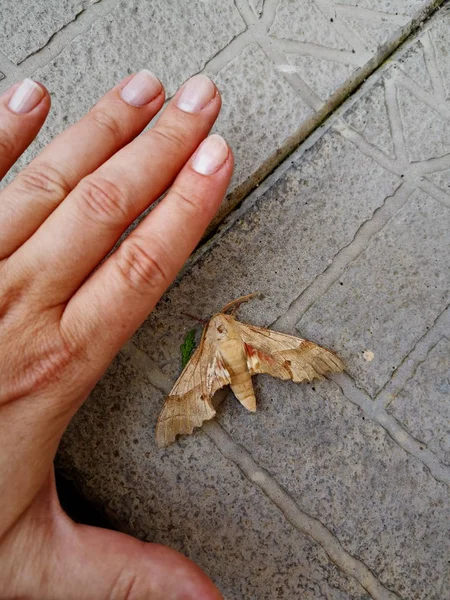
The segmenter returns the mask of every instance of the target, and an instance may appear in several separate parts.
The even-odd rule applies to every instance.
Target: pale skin
[[[0,599],[69,600],[220,600],[221,594],[200,568],[172,549],[155,544],[147,544],[121,533],[75,524],[60,508],[54,483],[53,460],[61,437],[69,422],[123,344],[147,317],[200,239],[223,199],[233,168],[232,153],[221,137],[213,136],[203,143],[219,113],[221,101],[216,87],[202,75],[179,89],[151,130],[136,138],[164,104],[164,87],[146,71],[134,79],[131,75],[106,94],[82,120],[71,127],[47,146],[0,194]],[[27,82],[13,86],[0,97],[0,178],[4,175],[37,134],[50,109],[50,96],[43,86]],[[102,262],[129,224],[167,189],[165,199],[145,218],[115,253]]]

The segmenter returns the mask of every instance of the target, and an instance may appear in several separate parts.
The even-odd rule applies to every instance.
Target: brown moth
[[[308,340],[239,322],[232,314],[225,314],[230,308],[238,306],[256,294],[252,294],[230,302],[217,314],[212,317],[204,328],[199,346],[194,353],[166,399],[156,425],[156,442],[160,448],[172,443],[178,434],[190,434],[205,421],[213,418],[216,413],[211,401],[216,391],[229,384],[238,401],[251,412],[256,412],[256,400],[251,379],[253,375],[263,373],[283,379],[290,379],[295,382],[310,381],[314,379],[323,379],[323,375],[328,372],[341,372],[344,368],[342,361],[332,352]]]

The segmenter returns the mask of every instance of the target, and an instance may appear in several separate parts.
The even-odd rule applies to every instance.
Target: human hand
[[[221,101],[215,86],[204,76],[196,76],[184,85],[170,102],[153,129],[134,139],[161,109],[165,93],[157,78],[143,71],[112,89],[83,119],[60,135],[0,193],[0,597],[51,600],[153,599],[218,600],[222,596],[199,568],[175,551],[156,544],[146,544],[123,534],[73,523],[61,509],[56,494],[52,464],[62,432],[123,344],[146,318],[198,242],[224,196],[234,166],[231,152],[220,136],[212,136],[202,143],[219,113]],[[50,98],[45,88],[26,79],[22,86],[14,86],[0,97],[0,178],[36,136],[50,108]],[[131,222],[171,185],[166,196],[121,245],[118,250],[101,263]]]

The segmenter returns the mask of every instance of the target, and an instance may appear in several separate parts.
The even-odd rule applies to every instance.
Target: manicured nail
[[[28,78],[23,80],[19,86],[15,91],[8,104],[9,109],[16,113],[22,114],[30,112],[42,99],[45,93],[41,86],[40,86],[34,81]]]
[[[204,140],[198,149],[194,157],[192,165],[194,170],[203,175],[210,175],[218,170],[226,160],[229,152],[228,145],[222,137],[216,134],[214,134]]]
[[[149,103],[161,93],[162,85],[158,78],[154,74],[149,71],[144,69],[137,73],[124,87],[121,91],[120,94],[123,100],[132,106],[139,107]]]
[[[200,74],[189,79],[182,89],[179,97],[177,103],[178,108],[188,113],[193,113],[198,112],[204,108],[214,97],[216,93],[216,88],[210,79],[204,75]]]

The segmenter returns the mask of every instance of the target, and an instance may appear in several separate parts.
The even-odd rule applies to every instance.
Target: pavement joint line
[[[309,536],[322,547],[332,562],[338,566],[343,572],[357,580],[375,600],[398,600],[400,597],[383,586],[370,569],[361,561],[354,557],[344,549],[339,541],[324,524],[300,508],[294,499],[277,481],[269,472],[258,464],[247,449],[234,441],[230,435],[216,420],[204,422],[202,429],[213,442],[221,453],[235,464],[249,481],[258,486],[271,502],[275,504],[286,519],[298,530],[304,534]],[[173,382],[161,370],[146,353],[130,340],[120,351],[123,357],[130,361],[148,380],[151,385],[166,395],[170,391]],[[219,397],[221,401],[230,393],[226,390],[221,390]]]
[[[311,56],[334,62],[361,67],[370,59],[370,54],[359,54],[346,50],[339,50],[322,46],[318,44],[310,42],[303,42],[286,38],[281,39],[276,37],[270,36],[270,38],[281,51],[287,54],[297,54],[301,56]]]
[[[356,6],[341,4],[342,5],[337,5],[336,10],[339,15],[347,17],[355,17],[373,23],[379,24],[388,21],[403,26],[407,24],[410,17],[403,13],[398,13],[394,14],[372,9]]]
[[[426,66],[432,85],[433,91],[433,95],[438,97],[440,100],[445,102],[446,96],[443,79],[438,67],[435,48],[428,30],[421,40],[424,48],[424,53]]]
[[[385,104],[388,117],[391,136],[394,148],[394,152],[396,159],[396,163],[399,164],[399,168],[403,171],[407,170],[409,165],[407,147],[403,130],[397,91],[397,86],[392,79],[387,79],[385,82]]]
[[[386,198],[381,206],[376,209],[371,217],[362,223],[349,243],[338,251],[327,268],[314,279],[311,283],[298,297],[294,299],[286,312],[275,320],[270,326],[274,328],[292,330],[306,312],[339,278],[348,267],[366,248],[372,237],[382,230],[388,222],[409,199],[415,189],[408,181],[399,185],[392,195]]]
[[[12,61],[9,58],[1,49],[0,51],[0,70],[5,76],[5,82],[7,78],[9,82],[10,79],[19,80],[20,78],[20,71],[16,64]],[[2,89],[2,85],[0,82],[0,90]]]
[[[332,17],[334,28],[339,35],[348,42],[349,46],[353,48],[356,53],[362,54],[368,51],[362,40],[357,35],[352,28],[347,25],[343,20],[337,18],[337,11],[336,7],[331,0],[315,0],[315,4],[329,22]]]
[[[209,421],[202,427],[225,457],[235,463],[248,480],[258,487],[278,508],[283,515],[297,530],[310,537],[321,546],[333,563],[349,576],[355,578],[364,589],[376,600],[399,600],[399,596],[384,586],[367,566],[344,549],[340,542],[321,521],[313,517],[299,507],[297,503],[269,472],[258,464],[247,449],[235,442],[227,431],[216,421]]]
[[[383,406],[375,401],[363,390],[358,386],[351,376],[344,374],[335,375],[331,378],[338,386],[341,390],[343,395],[348,401],[357,406],[363,411],[365,415],[380,425],[398,446],[425,466],[435,480],[450,487],[450,468],[442,464],[436,455],[425,446],[427,445],[416,439],[391,415],[387,411]]]
[[[74,38],[86,32],[96,20],[103,18],[119,4],[120,0],[99,0],[99,1],[83,9],[73,17],[73,19],[51,35],[47,41],[43,46],[32,53],[17,65],[15,65],[15,70],[9,71],[15,78],[19,79],[31,76],[36,70],[43,67],[57,57],[70,43]],[[0,85],[0,91],[12,84],[8,81],[7,86],[4,80]],[[1,68],[1,57],[0,59],[0,70]]]
[[[450,196],[447,194],[440,188],[428,179],[423,178],[419,185],[420,189],[429,195],[438,202],[444,205],[450,209]]]
[[[419,365],[425,361],[432,350],[443,338],[446,338],[445,332],[450,331],[450,306],[447,306],[437,317],[434,322],[424,334],[416,343],[411,351],[403,360],[392,375],[389,381],[385,384],[376,397],[375,402],[380,408],[387,408],[404,387],[409,380],[413,378]]]

